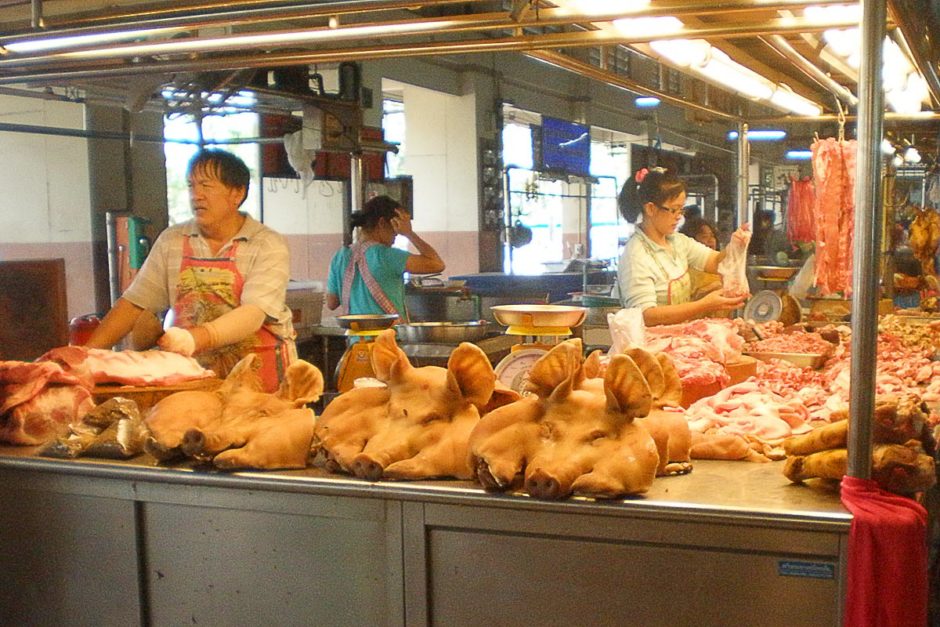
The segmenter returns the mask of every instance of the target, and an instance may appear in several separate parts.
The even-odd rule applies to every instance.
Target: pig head
[[[583,362],[581,341],[574,338],[554,347],[533,366],[529,376],[529,391],[534,394],[497,409],[482,418],[470,437],[470,463],[479,482],[489,490],[512,490],[522,488],[531,496],[547,499],[561,499],[573,494],[604,498],[610,498],[647,492],[656,475],[660,460],[656,445],[648,430],[635,419],[650,412],[653,400],[649,385],[634,360],[625,354],[612,357],[600,378],[601,365],[597,352]]]
[[[415,368],[396,344],[394,330],[386,330],[376,337],[372,355],[372,365],[378,379],[386,384],[386,388],[355,388],[340,395],[329,404],[317,422],[313,446],[323,453],[329,470],[344,472],[372,481],[383,479],[413,480],[436,477],[472,478],[467,449],[469,434],[480,419],[480,408],[486,406],[493,394],[496,376],[484,352],[471,343],[462,343],[452,352],[446,368],[431,366]]]
[[[257,469],[304,468],[310,453],[315,417],[305,404],[317,401],[323,390],[323,376],[316,367],[303,360],[296,361],[287,368],[284,380],[276,393],[265,393],[257,372],[261,362],[256,354],[249,354],[236,365],[217,391],[187,391],[175,393],[159,401],[150,411],[145,420],[149,435],[145,441],[145,449],[159,460],[164,461],[185,456],[203,462],[209,462],[222,469],[253,468]]]

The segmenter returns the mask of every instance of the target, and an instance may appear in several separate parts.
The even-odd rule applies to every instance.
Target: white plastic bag
[[[607,317],[612,343],[609,355],[619,354],[632,347],[642,347],[646,345],[646,328],[642,313],[639,308],[621,309],[615,313],[608,313]]]
[[[726,250],[725,256],[719,264],[718,271],[722,280],[722,294],[727,297],[749,296],[750,292],[746,271],[748,245],[751,237],[751,231],[746,223],[733,234]]]

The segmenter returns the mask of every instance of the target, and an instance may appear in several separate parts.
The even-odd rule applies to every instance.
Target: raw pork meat
[[[159,350],[137,351],[115,351],[69,346],[53,349],[39,359],[61,363],[68,370],[87,369],[96,384],[108,383],[141,386],[166,386],[216,376],[211,370],[205,370],[195,359],[174,353]]]
[[[67,432],[69,424],[76,421],[94,406],[91,393],[92,384],[87,380],[66,371],[58,364],[51,362],[34,362],[2,361],[0,365],[0,441],[21,445],[36,445],[46,443]]]

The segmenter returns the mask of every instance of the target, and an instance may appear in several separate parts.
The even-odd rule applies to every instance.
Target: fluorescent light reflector
[[[773,129],[768,129],[764,130],[748,130],[747,137],[749,141],[776,141],[784,139],[787,135],[786,131]],[[729,140],[737,140],[739,136],[738,131],[730,131],[727,136]]]

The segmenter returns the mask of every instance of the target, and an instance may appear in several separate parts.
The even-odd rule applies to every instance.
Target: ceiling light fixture
[[[178,28],[165,28],[143,29],[129,31],[100,33],[60,37],[51,37],[28,39],[6,43],[2,46],[6,51],[21,54],[27,54],[59,50],[66,48],[79,48],[88,46],[126,42],[185,31],[187,29],[176,27]]]
[[[808,149],[794,149],[786,151],[785,156],[786,160],[805,161],[812,159],[812,151]]]
[[[658,98],[650,96],[640,96],[635,98],[634,102],[636,107],[641,108],[653,108],[658,106],[662,101]]]

